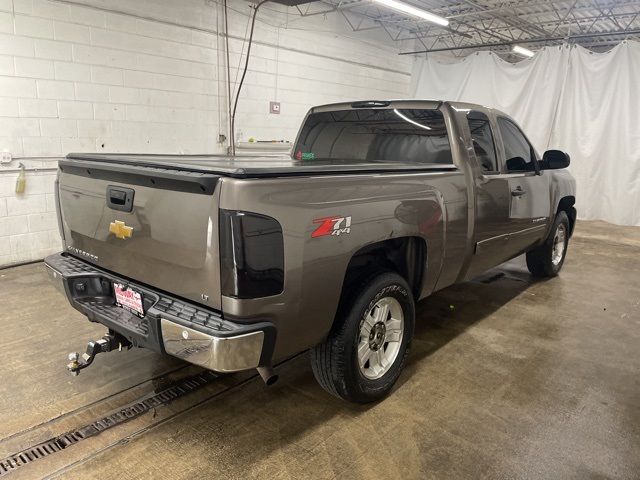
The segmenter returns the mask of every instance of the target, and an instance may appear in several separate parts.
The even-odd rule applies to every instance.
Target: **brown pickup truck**
[[[122,347],[142,347],[165,353],[220,373],[257,368],[267,383],[275,382],[274,363],[310,348],[313,371],[320,384],[332,394],[357,403],[377,400],[389,392],[401,371],[414,333],[415,302],[442,288],[472,278],[487,269],[524,253],[533,276],[555,276],[561,269],[575,221],[575,182],[567,170],[569,155],[550,149],[540,158],[515,121],[500,112],[477,105],[436,101],[366,101],[314,107],[305,118],[290,158],[232,158],[221,156],[188,156],[108,154],[71,154],[59,162],[56,196],[64,252],[46,258],[49,275],[77,310],[109,329],[102,339],[89,343],[85,355],[71,354],[68,368],[75,374],[92,362],[96,354]]]

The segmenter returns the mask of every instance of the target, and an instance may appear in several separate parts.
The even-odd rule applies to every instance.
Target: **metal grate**
[[[169,403],[212,382],[217,376],[212,372],[206,371],[199,374],[185,378],[173,384],[162,391],[133,403],[78,429],[63,434],[14,454],[0,461],[0,478],[23,466],[50,455],[111,428],[137,417],[155,408]]]

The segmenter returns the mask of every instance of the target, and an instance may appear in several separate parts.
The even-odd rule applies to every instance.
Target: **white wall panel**
[[[99,151],[155,153],[222,153],[228,144],[218,144],[218,134],[228,134],[224,39],[217,35],[221,9],[215,2],[156,0],[79,0],[67,3],[44,0],[0,0],[0,150],[8,150],[16,157],[38,157],[16,160],[8,167],[0,167],[0,265],[39,258],[60,248],[54,214],[53,189],[55,159],[71,151]],[[353,34],[339,14],[304,18],[284,12],[282,6],[266,5],[259,12],[249,68],[238,107],[236,126],[245,138],[293,140],[305,112],[313,105],[353,99],[407,97],[411,59],[397,56],[393,45],[378,32]],[[234,91],[245,59],[249,3],[239,0],[230,0],[230,75]],[[34,171],[28,171],[26,193],[19,195],[14,192],[19,160]],[[270,100],[281,102],[281,115],[269,115]]]

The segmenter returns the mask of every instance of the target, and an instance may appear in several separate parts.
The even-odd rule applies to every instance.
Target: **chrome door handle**
[[[515,189],[511,191],[511,195],[515,197],[519,197],[525,194],[527,192],[523,190],[522,187],[519,186]]]

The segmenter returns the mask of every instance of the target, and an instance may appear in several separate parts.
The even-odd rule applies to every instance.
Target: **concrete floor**
[[[197,392],[13,472],[6,478],[179,478],[381,478],[640,478],[640,229],[617,227],[599,222],[579,222],[561,277],[534,283],[519,258],[470,282],[445,289],[419,304],[415,338],[408,365],[392,395],[378,404],[358,407],[337,400],[322,391],[314,379],[305,354],[279,366],[280,381],[269,389],[251,374],[224,376]],[[65,372],[66,352],[83,348],[87,339],[101,336],[103,328],[89,323],[49,285],[41,263],[0,271],[0,317],[2,378],[0,393],[0,459],[42,440],[85,424],[158,388],[198,369],[144,350],[100,356],[92,367],[74,379]]]

